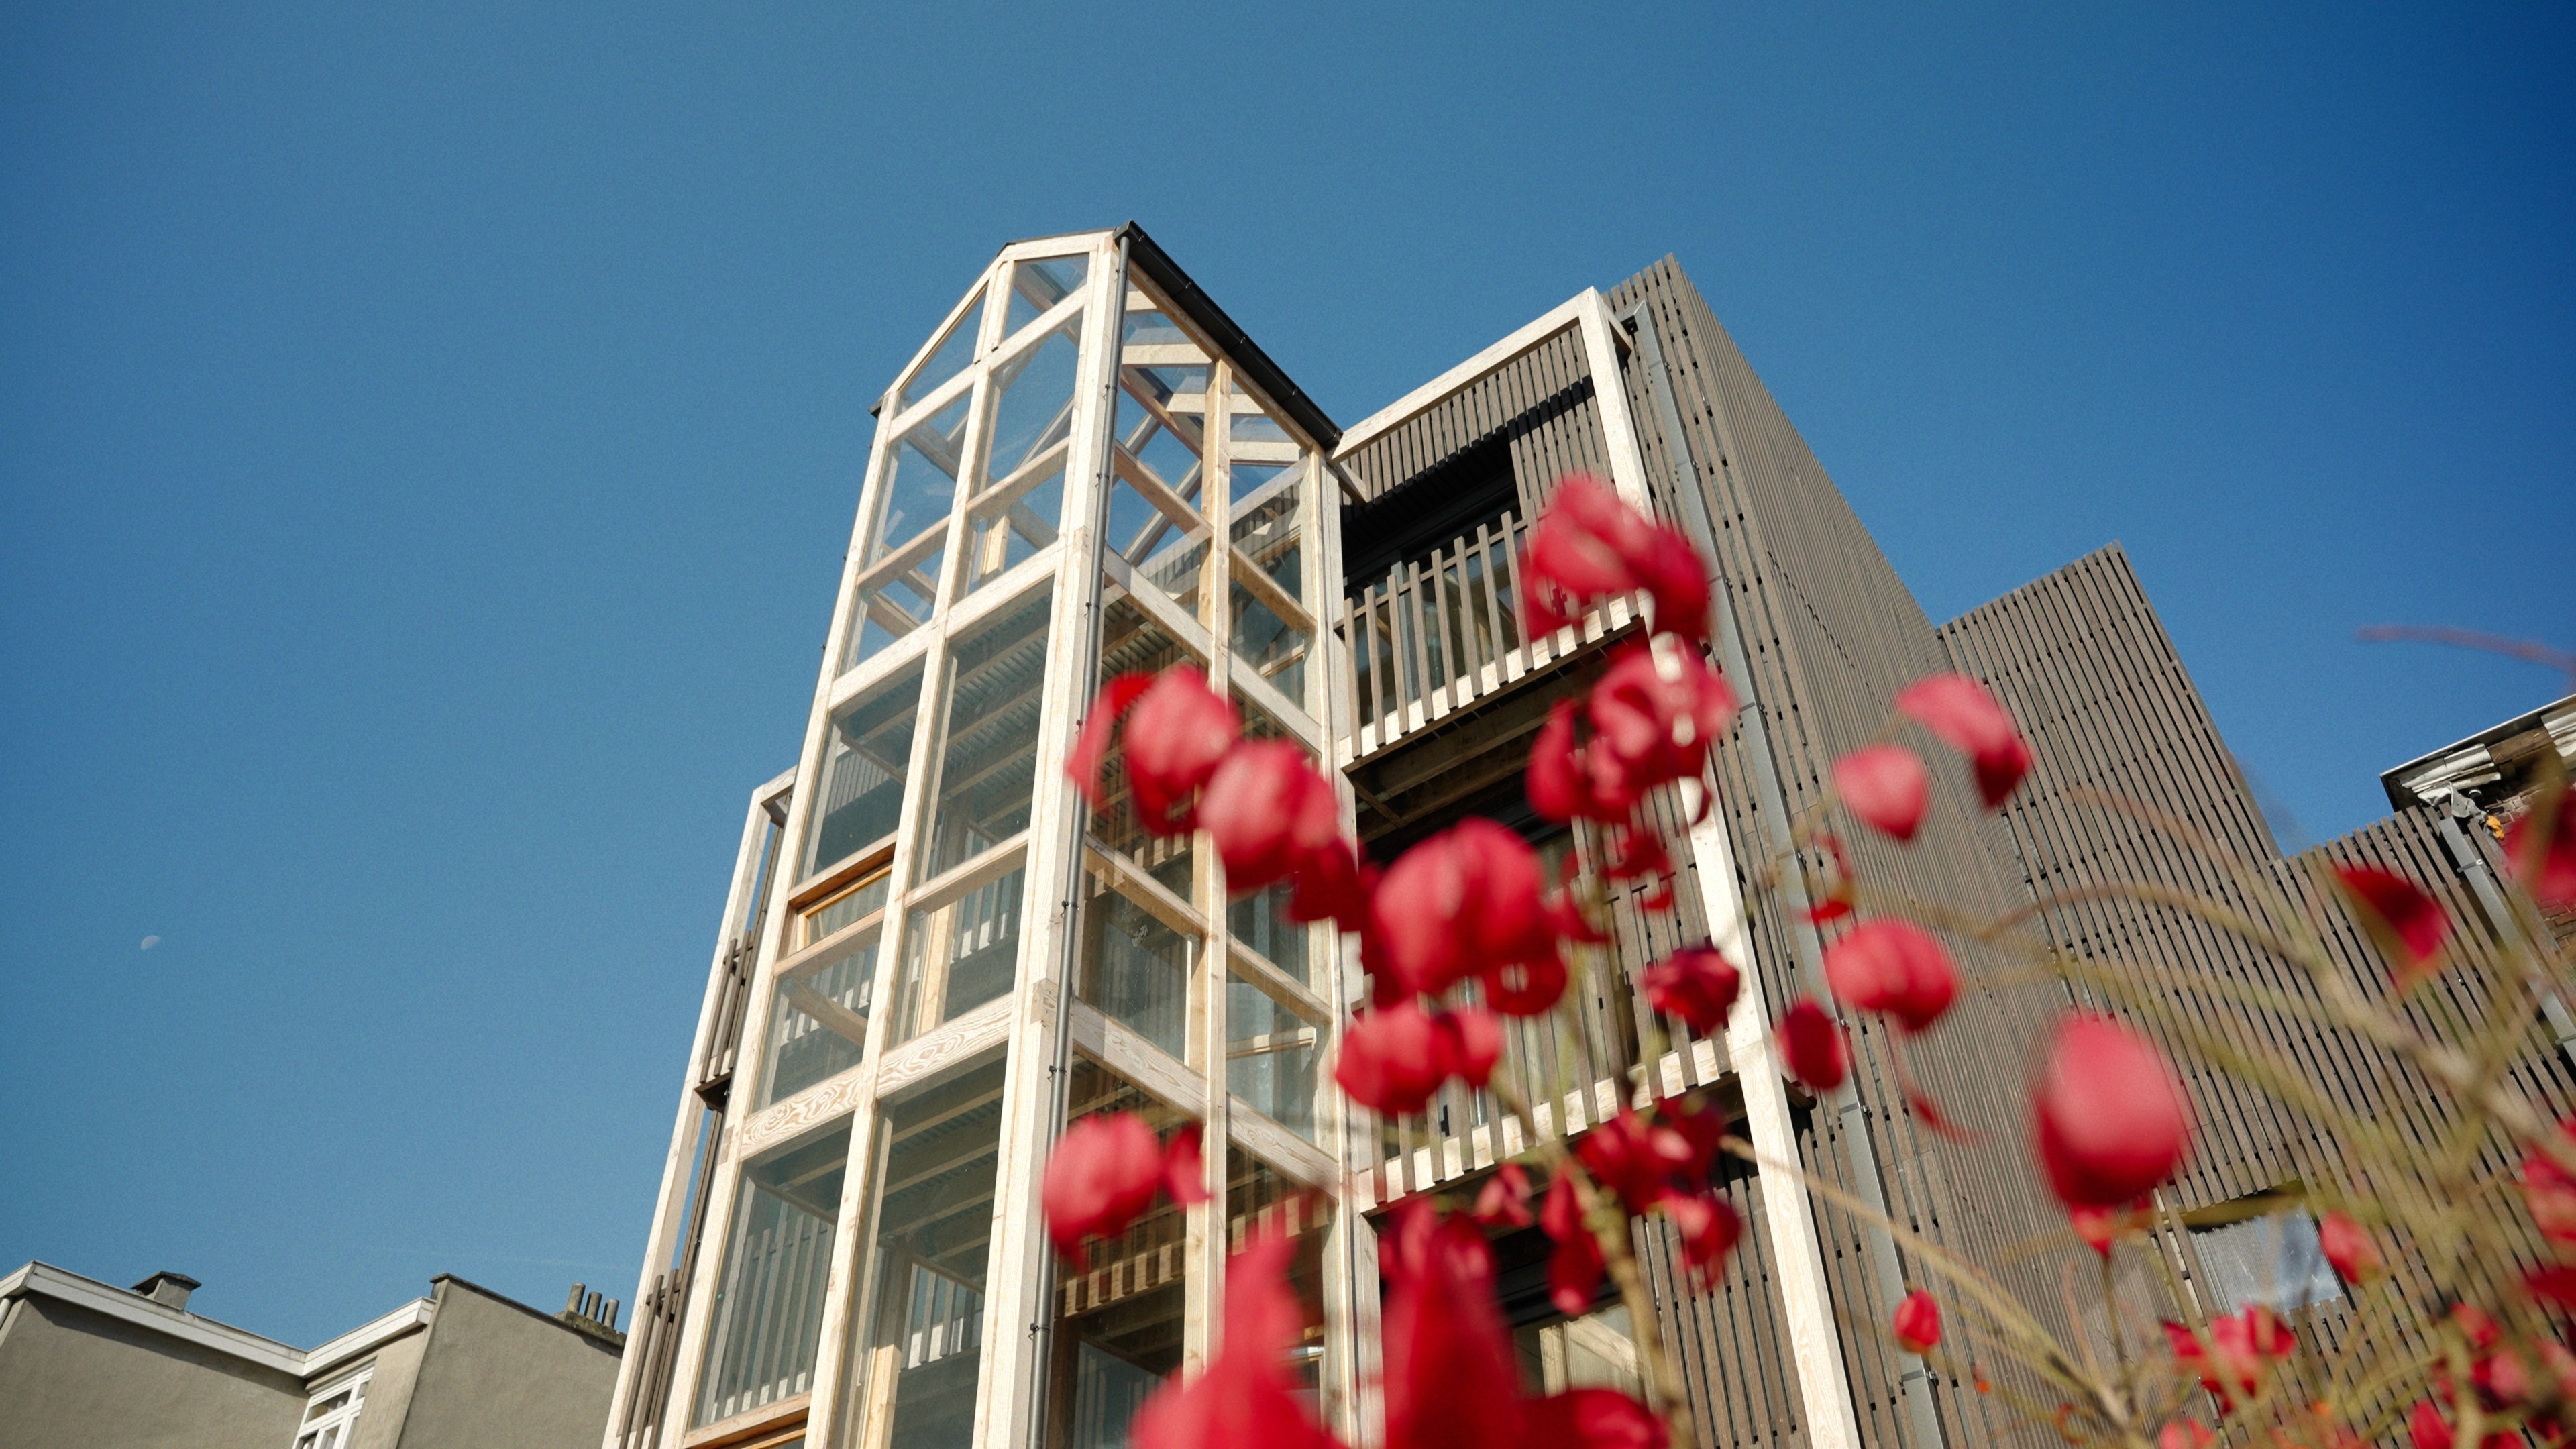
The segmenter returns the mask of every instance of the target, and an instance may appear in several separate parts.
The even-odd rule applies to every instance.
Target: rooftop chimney
[[[133,1286],[131,1291],[176,1310],[184,1311],[193,1290],[200,1286],[199,1281],[185,1275],[165,1270],[156,1273]]]

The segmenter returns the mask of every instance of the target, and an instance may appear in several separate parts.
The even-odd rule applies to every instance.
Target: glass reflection
[[[892,1039],[902,1042],[1009,992],[1014,982],[1025,871],[1016,869],[944,905],[910,912],[906,918],[903,978],[899,990],[902,1008]]]
[[[1051,592],[1042,588],[1002,610],[1000,615],[951,647],[947,663],[947,720],[932,821],[919,878],[927,880],[968,860],[1028,828],[1035,777],[1038,720]]]
[[[700,1425],[730,1418],[810,1389],[848,1142],[846,1124],[804,1144],[791,1146],[757,1159],[744,1170],[708,1344],[705,1374],[694,1421]]]
[[[1241,973],[1229,970],[1226,1007],[1228,1090],[1237,1100],[1311,1141],[1315,1133],[1314,1107],[1316,1068],[1322,1051],[1322,1032],[1311,1022],[1277,1002]]]
[[[1088,255],[1077,255],[1020,262],[1012,269],[1011,290],[1006,317],[1006,333],[1014,334],[1067,297],[1080,290],[1088,276]]]
[[[975,1423],[1004,1069],[999,1062],[887,1106],[880,1146],[873,1279],[875,1311],[864,1368],[869,1443],[910,1449],[967,1449]]]
[[[1092,1242],[1082,1263],[1057,1263],[1055,1308],[1057,1329],[1052,1346],[1044,1443],[1064,1449],[1125,1449],[1131,1417],[1146,1397],[1180,1367],[1188,1258],[1185,1248],[1186,1216],[1165,1197],[1117,1239]],[[1183,1115],[1087,1057],[1075,1057],[1070,1078],[1068,1122],[1098,1113],[1134,1110],[1161,1134],[1187,1120]]]
[[[983,299],[979,296],[903,386],[897,398],[897,412],[931,393],[966,367],[973,359],[981,326]]]
[[[915,663],[833,716],[826,751],[824,793],[817,806],[803,869],[808,877],[893,834],[898,825],[921,695],[922,667]]]

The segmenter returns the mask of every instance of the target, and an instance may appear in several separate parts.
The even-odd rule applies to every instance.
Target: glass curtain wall
[[[884,1109],[876,1152],[864,1347],[852,1379],[862,1411],[859,1443],[870,1449],[968,1449],[975,1423],[1002,1112],[1004,1065],[997,1061],[941,1082]]]
[[[828,1390],[805,1432],[840,1449],[967,1449],[980,1416],[1030,1415],[1046,1444],[1118,1449],[1137,1403],[1212,1339],[1207,1288],[1249,1226],[1268,1221],[1300,1237],[1301,1290],[1318,1299],[1332,1155],[1318,1149],[1318,1071],[1332,1033],[1330,938],[1285,916],[1285,889],[1234,902],[1194,837],[1149,837],[1115,794],[1078,832],[1055,810],[1077,705],[1048,703],[1120,672],[1192,663],[1229,691],[1254,735],[1288,739],[1325,758],[1316,540],[1326,475],[1319,452],[1148,280],[1103,275],[1108,240],[1010,248],[945,319],[886,397],[796,813],[753,1014],[749,1141],[800,1136],[739,1168],[690,1406],[705,1435],[794,1432],[797,1396]],[[1054,1092],[1060,1080],[1072,1115],[1134,1108],[1163,1130],[1185,1118],[1206,1123],[1217,1202],[1185,1213],[1167,1205],[1082,1261],[1044,1270],[1015,1245],[1038,1242],[1034,1191],[996,1181],[1005,1163],[1038,1165],[1058,1125],[1016,1109],[1005,1141],[1005,1089]],[[1060,968],[1088,1020],[1068,1074],[994,1055],[1048,1035],[939,1031]],[[1003,1375],[981,1359],[987,1312],[1050,1313],[1059,1327],[1047,1362]],[[1096,616],[1100,653],[1071,681],[1051,619]],[[853,1151],[859,1172],[851,1223],[838,1221],[841,1176]],[[838,1232],[847,1281],[828,1281]],[[1298,1351],[1312,1373],[1321,1328]],[[1027,1340],[1002,1334],[1005,1360]]]
[[[810,1390],[847,1152],[847,1126],[754,1160],[745,1170],[727,1246],[694,1423],[708,1424],[740,1415]]]

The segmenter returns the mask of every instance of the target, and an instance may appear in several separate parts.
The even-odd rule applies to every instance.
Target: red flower
[[[1848,1072],[1847,1052],[1838,1024],[1811,998],[1802,994],[1791,1004],[1778,1023],[1775,1033],[1789,1074],[1818,1094],[1829,1094],[1841,1086]]]
[[[1168,1151],[1159,1144],[1151,1127],[1132,1111],[1083,1117],[1064,1132],[1050,1157],[1042,1184],[1042,1204],[1053,1243],[1067,1258],[1079,1260],[1083,1242],[1088,1236],[1116,1237],[1149,1207],[1159,1187],[1184,1206],[1208,1200],[1202,1184],[1199,1130],[1194,1123],[1176,1133]]]
[[[1545,1197],[1539,1215],[1540,1228],[1555,1242],[1548,1269],[1551,1302],[1558,1310],[1572,1316],[1588,1313],[1607,1265],[1600,1244],[1584,1218],[1577,1192],[1569,1173],[1559,1172]]]
[[[1568,980],[1568,970],[1561,958],[1552,954],[1535,960],[1504,964],[1488,969],[1482,977],[1486,1003],[1495,1011],[1509,1016],[1528,1017],[1544,1014],[1562,995]]]
[[[1919,758],[1910,750],[1891,744],[1873,745],[1842,756],[1832,768],[1833,784],[1845,807],[1857,818],[1901,843],[1912,841],[1926,813],[1929,796],[1929,779]]]
[[[1285,1236],[1263,1235],[1234,1256],[1227,1269],[1223,1342],[1203,1373],[1185,1384],[1177,1374],[1155,1390],[1134,1415],[1128,1439],[1135,1449],[1341,1449],[1337,1440],[1310,1417],[1286,1358],[1303,1326],[1303,1315],[1286,1275],[1295,1244]]]
[[[1117,675],[1105,683],[1088,710],[1066,763],[1066,771],[1093,810],[1101,806],[1100,772],[1110,750],[1113,733],[1120,719],[1155,682],[1155,676],[1142,672],[1130,672]]]
[[[1668,1126],[1648,1124],[1624,1103],[1615,1115],[1583,1135],[1576,1153],[1595,1182],[1618,1196],[1633,1211],[1642,1211],[1665,1196],[1676,1178],[1688,1171],[1695,1155],[1689,1140]]]
[[[1894,1312],[1891,1327],[1897,1342],[1906,1352],[1919,1356],[1927,1353],[1940,1342],[1942,1329],[1939,1306],[1935,1297],[1926,1290],[1917,1289],[1910,1292]]]
[[[2432,1402],[2420,1399],[2413,1407],[2407,1420],[2408,1438],[2411,1449],[2453,1449],[2456,1438],[2455,1431]],[[2493,1431],[2481,1436],[2480,1449],[2521,1449],[2525,1441],[2510,1429]]]
[[[1657,785],[1700,776],[1708,754],[1738,711],[1734,693],[1722,676],[1708,667],[1696,648],[1630,646],[1619,651],[1587,697],[1587,713],[1596,733],[1584,752],[1591,793],[1601,806],[1623,811]]]
[[[1680,949],[1647,968],[1638,978],[1652,1009],[1678,1017],[1701,1037],[1721,1033],[1742,985],[1741,973],[1711,945]]]
[[[1444,1082],[1455,1076],[1478,1090],[1486,1086],[1503,1048],[1499,1024],[1491,1013],[1470,1007],[1453,1012],[1427,1012],[1409,999],[1364,1013],[1346,1030],[1333,1077],[1353,1099],[1385,1115],[1403,1115],[1422,1110]]]
[[[2194,1420],[2183,1419],[2169,1422],[2158,1432],[2157,1449],[2211,1449],[2217,1442],[2215,1432]]]
[[[1486,819],[1470,818],[1413,846],[1388,869],[1372,896],[1370,916],[1380,961],[1403,989],[1436,995],[1471,974],[1553,958],[1556,945],[1542,897],[1545,876],[1534,851],[1519,835]]]
[[[1204,676],[1195,667],[1183,665],[1164,670],[1135,700],[1124,731],[1127,765],[1138,821],[1149,832],[1168,835],[1186,832],[1196,824],[1189,798],[1204,785],[1239,737],[1240,718],[1233,704],[1211,691]]]
[[[2408,878],[2370,866],[2337,866],[2334,873],[2366,928],[2393,955],[2398,983],[2402,987],[2429,973],[2425,969],[2442,947],[2450,931],[2450,921],[2440,905]]]
[[[1393,1252],[1384,1260],[1389,1283],[1382,1325],[1387,1443],[1413,1449],[1489,1449],[1518,1442],[1521,1399],[1516,1359],[1495,1298],[1491,1257],[1483,1236],[1465,1219],[1442,1219],[1427,1206],[1416,1203],[1395,1226]]]
[[[2357,1287],[2384,1272],[2384,1262],[2367,1229],[2341,1210],[2329,1211],[2319,1224],[2318,1231],[2323,1255],[2345,1283]]]
[[[1907,920],[1884,916],[1860,924],[1826,948],[1822,962],[1829,986],[1840,1001],[1855,1009],[1892,1015],[1909,1035],[1926,1030],[1949,1008],[1957,992],[1957,971],[1948,953],[1937,940]]]
[[[2107,1260],[2117,1238],[2123,1233],[2143,1225],[2142,1215],[2132,1210],[2081,1206],[2069,1206],[2069,1225],[2078,1238]]]
[[[2238,1314],[2212,1318],[2207,1349],[2188,1327],[2168,1321],[2164,1326],[2178,1365],[2199,1377],[2202,1383],[2218,1400],[2223,1412],[2232,1409],[2234,1398],[2257,1394],[2274,1366],[2290,1357],[2296,1348],[2293,1336],[2268,1307],[2258,1304]]]
[[[2192,1130],[2192,1109],[2163,1054],[2148,1039],[2105,1017],[2072,1012],[2060,1020],[2050,1058],[2032,1098],[2038,1148],[2053,1191],[2069,1207],[2123,1208],[2168,1179],[2183,1160]]]
[[[2520,1184],[2533,1220],[2546,1239],[2563,1247],[2576,1246],[2576,1181],[2546,1153],[2535,1149],[2525,1157],[2520,1170]],[[2576,1146],[2576,1117],[2558,1124],[2557,1130],[2566,1146]]]
[[[1440,1049],[1445,1053],[1446,1074],[1458,1076],[1470,1088],[1481,1089],[1486,1086],[1503,1050],[1500,1024],[1492,1013],[1474,1007],[1436,1014],[1434,1024],[1443,1038]]]
[[[1487,1227],[1528,1227],[1535,1221],[1528,1203],[1530,1184],[1526,1170],[1517,1162],[1507,1162],[1500,1167],[1479,1193],[1473,1212],[1474,1220]]]
[[[1989,809],[1996,808],[2007,798],[2031,765],[2031,755],[2011,719],[1982,684],[1961,674],[1937,674],[1917,681],[1895,696],[1896,707],[1954,750],[1970,760],[1983,801]]]
[[[1522,1449],[1665,1449],[1669,1433],[1664,1422],[1636,1400],[1615,1390],[1588,1386],[1525,1402],[1522,1409]]]
[[[2558,911],[2576,907],[2576,789],[2561,791],[2553,813],[2544,804],[2508,827],[2503,841],[2509,866],[2522,886],[2545,910]]]
[[[1598,478],[1580,472],[1561,479],[1532,530],[1523,561],[1523,618],[1534,636],[1576,623],[1588,602],[1645,589],[1653,603],[1655,629],[1704,639],[1709,605],[1706,573],[1696,551],[1683,536],[1637,512]]]
[[[1576,700],[1559,700],[1533,740],[1525,778],[1525,794],[1535,812],[1545,819],[1562,823],[1577,819],[1616,820],[1624,814],[1624,807],[1613,807],[1594,797],[1584,754],[1577,749],[1575,738]]]
[[[1674,1223],[1680,1234],[1685,1260],[1696,1280],[1704,1286],[1713,1283],[1724,1270],[1725,1262],[1742,1237],[1743,1221],[1731,1204],[1711,1194],[1666,1196],[1659,1207]]]
[[[1344,1031],[1333,1078],[1352,1099],[1383,1115],[1399,1116],[1421,1111],[1449,1073],[1451,1045],[1433,1017],[1409,1000],[1360,1013]]]
[[[1297,744],[1284,740],[1251,740],[1235,745],[1208,777],[1199,810],[1199,824],[1207,831],[1225,867],[1229,893],[1246,895],[1297,875],[1316,855],[1340,846],[1339,803],[1332,787]]]

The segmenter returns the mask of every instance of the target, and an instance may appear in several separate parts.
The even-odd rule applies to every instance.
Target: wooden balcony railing
[[[1520,611],[1520,558],[1531,526],[1507,511],[1422,560],[1397,564],[1380,580],[1347,597],[1337,629],[1351,662],[1354,730],[1340,750],[1345,763],[1372,755],[1612,630],[1625,626],[1632,616],[1624,600],[1587,619],[1584,626],[1531,641],[1524,634]]]

